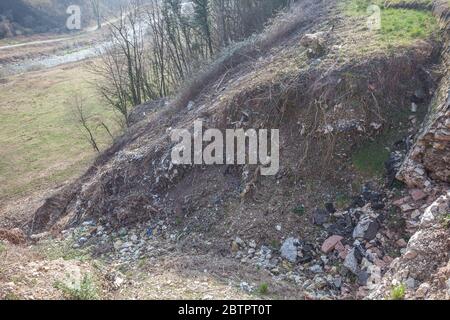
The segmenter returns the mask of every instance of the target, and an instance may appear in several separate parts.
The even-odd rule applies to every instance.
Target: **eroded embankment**
[[[450,299],[450,262],[449,258],[450,248],[449,218],[450,212],[450,62],[450,12],[444,0],[436,3],[433,9],[434,13],[438,18],[444,34],[445,41],[442,52],[440,69],[443,76],[435,93],[420,134],[414,144],[402,166],[397,178],[404,181],[410,189],[410,196],[398,200],[397,204],[406,217],[415,216],[417,222],[414,226],[411,237],[401,257],[394,261],[382,282],[370,296],[372,298],[382,298],[392,296],[399,299]]]

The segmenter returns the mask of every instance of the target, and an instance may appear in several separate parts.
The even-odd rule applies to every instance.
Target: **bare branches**
[[[140,0],[132,0],[129,6],[121,9],[118,18],[109,23],[109,35],[108,44],[100,55],[101,63],[92,68],[103,80],[96,84],[101,95],[108,104],[121,115],[124,128],[130,126],[128,120],[130,109],[147,101],[171,95],[188,78],[192,78],[195,70],[199,70],[202,65],[213,59],[223,47],[248,36],[252,33],[263,28],[265,22],[276,10],[288,2],[288,0],[247,1],[229,0],[194,0],[188,3],[178,0],[148,0],[144,3]]]
[[[75,95],[72,102],[72,111],[81,131],[83,132],[86,139],[92,147],[96,152],[100,152],[98,145],[91,129],[89,125],[89,120],[91,117],[84,108],[84,101],[82,97],[78,95]]]

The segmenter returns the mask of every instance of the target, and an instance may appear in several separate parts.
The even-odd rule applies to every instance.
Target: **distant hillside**
[[[65,13],[67,6],[63,3],[67,1],[42,0],[3,0],[0,3],[0,38],[37,33],[52,32],[61,32],[65,27],[66,14]],[[74,3],[79,1],[70,1]]]
[[[92,9],[89,0],[2,0],[0,3],[0,38],[11,37],[19,35],[25,35],[37,33],[54,32],[63,32],[67,30],[65,26],[67,17],[66,10],[71,5],[79,5],[82,9],[82,26],[84,27],[90,24],[93,19]],[[104,2],[104,6],[112,7],[120,4],[123,0],[112,1]]]

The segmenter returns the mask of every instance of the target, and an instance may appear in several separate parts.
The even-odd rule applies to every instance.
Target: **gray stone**
[[[369,241],[375,239],[376,236],[380,227],[377,221],[376,221],[370,217],[363,217],[353,231],[353,238],[358,239],[364,239]]]
[[[313,223],[317,225],[323,225],[328,222],[330,215],[328,212],[328,211],[321,209],[316,209],[313,214],[312,220],[313,218]]]
[[[338,278],[334,278],[333,283],[334,286],[338,289],[340,289],[342,286],[342,282],[343,282],[341,277],[336,277]]]
[[[406,285],[408,289],[415,289],[416,285],[416,283],[415,279],[410,277],[411,278],[408,278],[405,282]]]
[[[321,273],[323,272],[323,268],[319,265],[315,265],[311,267],[310,270],[311,272],[316,273]]]
[[[353,247],[346,257],[344,261],[344,266],[353,273],[353,274],[358,275],[359,269],[357,255],[356,249],[354,248]]]
[[[188,111],[191,111],[194,107],[195,105],[193,101],[189,101],[188,105],[187,106]]]
[[[133,245],[134,244],[130,242],[126,242],[122,244],[121,247],[122,249],[126,249],[132,247]]]
[[[319,57],[324,54],[325,48],[325,35],[322,31],[314,34],[305,34],[302,38],[300,42],[300,44],[304,47],[308,49],[307,52],[308,57],[313,58],[315,58]]]
[[[236,236],[235,243],[241,247],[245,246],[245,244],[243,240],[241,238],[237,237]]]
[[[360,271],[357,276],[358,276],[358,281],[359,285],[364,286],[368,285],[367,284],[367,282],[370,276],[366,271]]]
[[[240,285],[241,290],[243,290],[243,291],[251,293],[253,291],[253,287],[249,284],[246,282],[241,282]]]
[[[87,227],[91,226],[95,226],[95,222],[93,221],[86,221],[82,223],[82,226],[86,226]]]
[[[297,248],[300,243],[298,239],[292,238],[288,238],[283,244],[280,250],[281,252],[281,256],[285,259],[293,263],[295,263],[297,259]]]

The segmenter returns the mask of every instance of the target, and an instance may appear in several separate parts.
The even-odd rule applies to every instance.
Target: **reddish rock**
[[[338,252],[340,258],[344,260],[346,257],[350,249],[351,248],[344,247],[344,246],[340,240],[336,245],[334,249]]]
[[[5,229],[0,229],[0,240],[4,240],[16,245],[22,244],[26,243],[26,236],[24,232],[20,229],[16,228],[11,230]]]
[[[411,200],[411,197],[406,197],[402,198],[393,202],[393,205],[399,207],[405,204]]]
[[[394,259],[392,257],[388,256],[384,256],[383,259],[384,262],[388,265],[394,261]]]
[[[392,232],[388,230],[386,232],[385,230],[385,235],[387,238],[392,240],[395,236],[396,235]]]
[[[369,293],[369,291],[367,287],[359,287],[356,295],[357,299],[362,299],[366,298]]]
[[[376,247],[374,247],[368,250],[369,251],[373,254],[380,258],[383,255],[380,249]]]
[[[415,259],[418,255],[418,253],[414,250],[409,250],[405,253],[404,258],[407,260],[411,260]]]
[[[399,239],[396,243],[396,245],[400,248],[406,248],[407,246],[407,242],[403,239]]]
[[[374,260],[374,264],[379,267],[383,269],[384,268],[387,266],[387,263],[384,261],[380,259],[376,258]]]
[[[421,190],[419,189],[413,189],[409,192],[414,201],[419,201],[425,199],[427,196],[427,194]]]
[[[402,212],[407,212],[412,211],[416,209],[416,207],[411,204],[404,204],[400,206],[400,208]]]
[[[343,236],[333,235],[324,242],[321,248],[322,251],[327,254],[334,250],[337,244],[345,238],[341,237]]]

